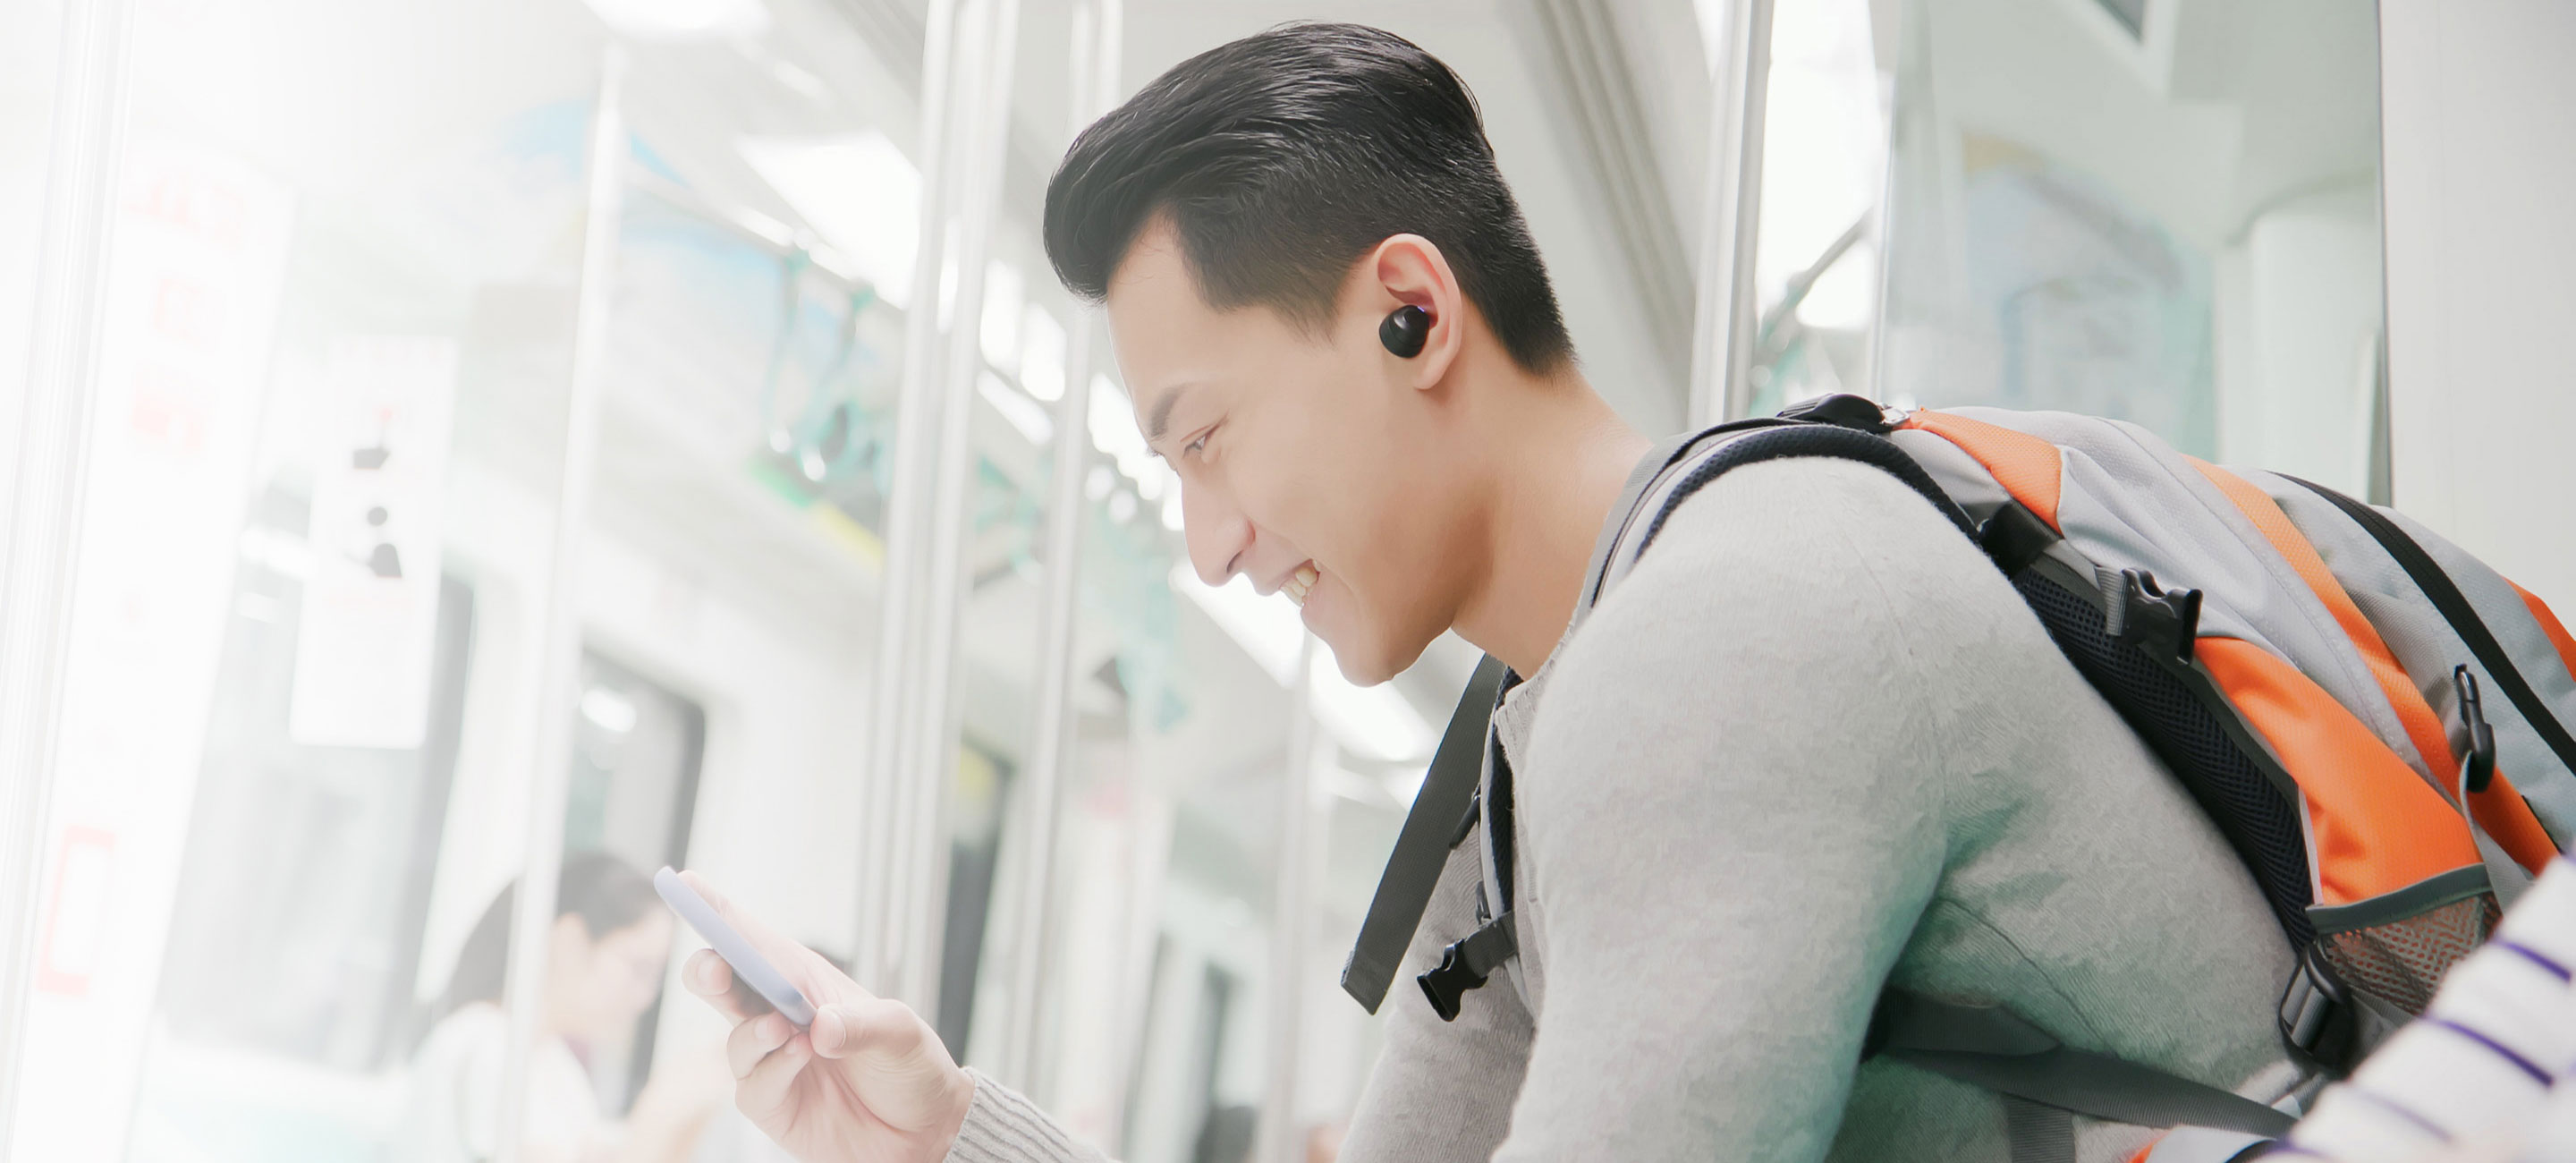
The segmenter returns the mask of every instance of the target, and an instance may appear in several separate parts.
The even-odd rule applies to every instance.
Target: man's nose
[[[1194,569],[1201,580],[1211,587],[1224,585],[1236,571],[1252,540],[1250,522],[1207,487],[1183,487],[1182,498],[1185,543]]]

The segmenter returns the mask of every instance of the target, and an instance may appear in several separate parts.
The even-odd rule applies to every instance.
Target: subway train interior
[[[1898,407],[1986,404],[2117,416],[2210,460],[2270,466],[2407,510],[2566,608],[2576,605],[2576,550],[2563,535],[2576,395],[2546,349],[2576,306],[2576,228],[2564,212],[2576,23],[2553,3],[2431,0],[23,0],[0,7],[0,416],[9,447],[0,719],[1,998],[0,1155],[28,1161],[413,1160],[441,1025],[476,997],[527,1022],[565,956],[512,908],[514,886],[607,853],[633,869],[694,868],[746,910],[923,1012],[958,1059],[1029,1092],[1078,1135],[1133,1163],[1330,1160],[1382,1037],[1335,981],[1432,750],[1480,655],[1453,635],[1383,686],[1348,683],[1284,599],[1202,582],[1184,552],[1179,481],[1141,438],[1100,311],[1060,288],[1039,241],[1045,182],[1079,129],[1185,57],[1288,20],[1370,22],[1421,43],[1464,77],[1549,266],[1587,378],[1649,434],[1855,391]],[[719,1018],[676,984],[686,926],[622,965],[636,1002],[548,1052],[545,1034],[462,1076],[516,1089],[493,1150],[510,1159],[562,1061],[611,1117],[670,1110],[655,1157],[717,1163],[784,1158],[732,1109]]]

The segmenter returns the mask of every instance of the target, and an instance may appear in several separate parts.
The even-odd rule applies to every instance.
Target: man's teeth
[[[1288,596],[1293,604],[1303,607],[1320,575],[1310,563],[1299,567],[1281,586],[1281,592]]]

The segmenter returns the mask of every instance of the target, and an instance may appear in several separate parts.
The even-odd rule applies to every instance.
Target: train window
[[[2384,501],[2387,490],[2378,183],[2377,17],[2368,5],[2238,5],[2190,0],[2141,4],[1914,3],[1882,38],[1893,50],[1893,117],[1882,389],[1893,401],[2060,409],[2126,418],[2158,432],[2185,451],[2276,468]]]
[[[965,1055],[972,1032],[996,886],[1005,803],[1015,782],[1013,766],[989,749],[969,741],[961,743],[955,784],[951,790],[951,819],[947,895],[942,933],[941,983],[933,1025],[954,1055]]]
[[[161,1031],[145,1064],[142,1135],[186,1134],[203,1119],[254,1124],[284,1111],[236,1103],[223,1076],[248,1058],[285,1068],[366,1076],[397,1062],[417,1043],[425,1011],[414,999],[427,903],[458,757],[474,612],[471,590],[452,577],[437,581],[426,731],[413,747],[360,747],[298,741],[292,727],[300,633],[306,626],[306,581],[263,559],[241,564],[225,639],[155,1010]],[[300,500],[272,490],[249,529],[265,536],[299,535],[307,523]],[[316,1142],[362,1143],[364,1127],[309,1121],[296,1133]]]
[[[455,971],[487,909],[523,866],[545,615],[586,179],[585,143],[606,35],[577,3],[263,0],[243,5],[133,5],[107,255],[73,601],[27,1013],[11,1157],[235,1160],[370,1157],[414,1135],[413,1102],[428,1093],[414,1048],[440,1011],[503,1012]],[[461,1072],[446,1097],[473,1109],[498,1110],[499,1074]],[[0,55],[37,51],[11,26]]]
[[[706,737],[706,714],[701,705],[600,654],[587,652],[582,659],[566,795],[563,848],[568,855],[605,851],[637,870],[686,865]],[[604,1109],[624,1113],[647,1078],[659,1029],[659,1008],[638,1016],[630,1029],[587,1041],[584,1058]]]

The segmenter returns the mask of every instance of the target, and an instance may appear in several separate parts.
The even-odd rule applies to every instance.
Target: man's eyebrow
[[[1184,384],[1175,387],[1161,395],[1151,408],[1146,427],[1146,437],[1149,444],[1159,444],[1164,437],[1168,429],[1171,414],[1180,397],[1187,391],[1188,385]]]

